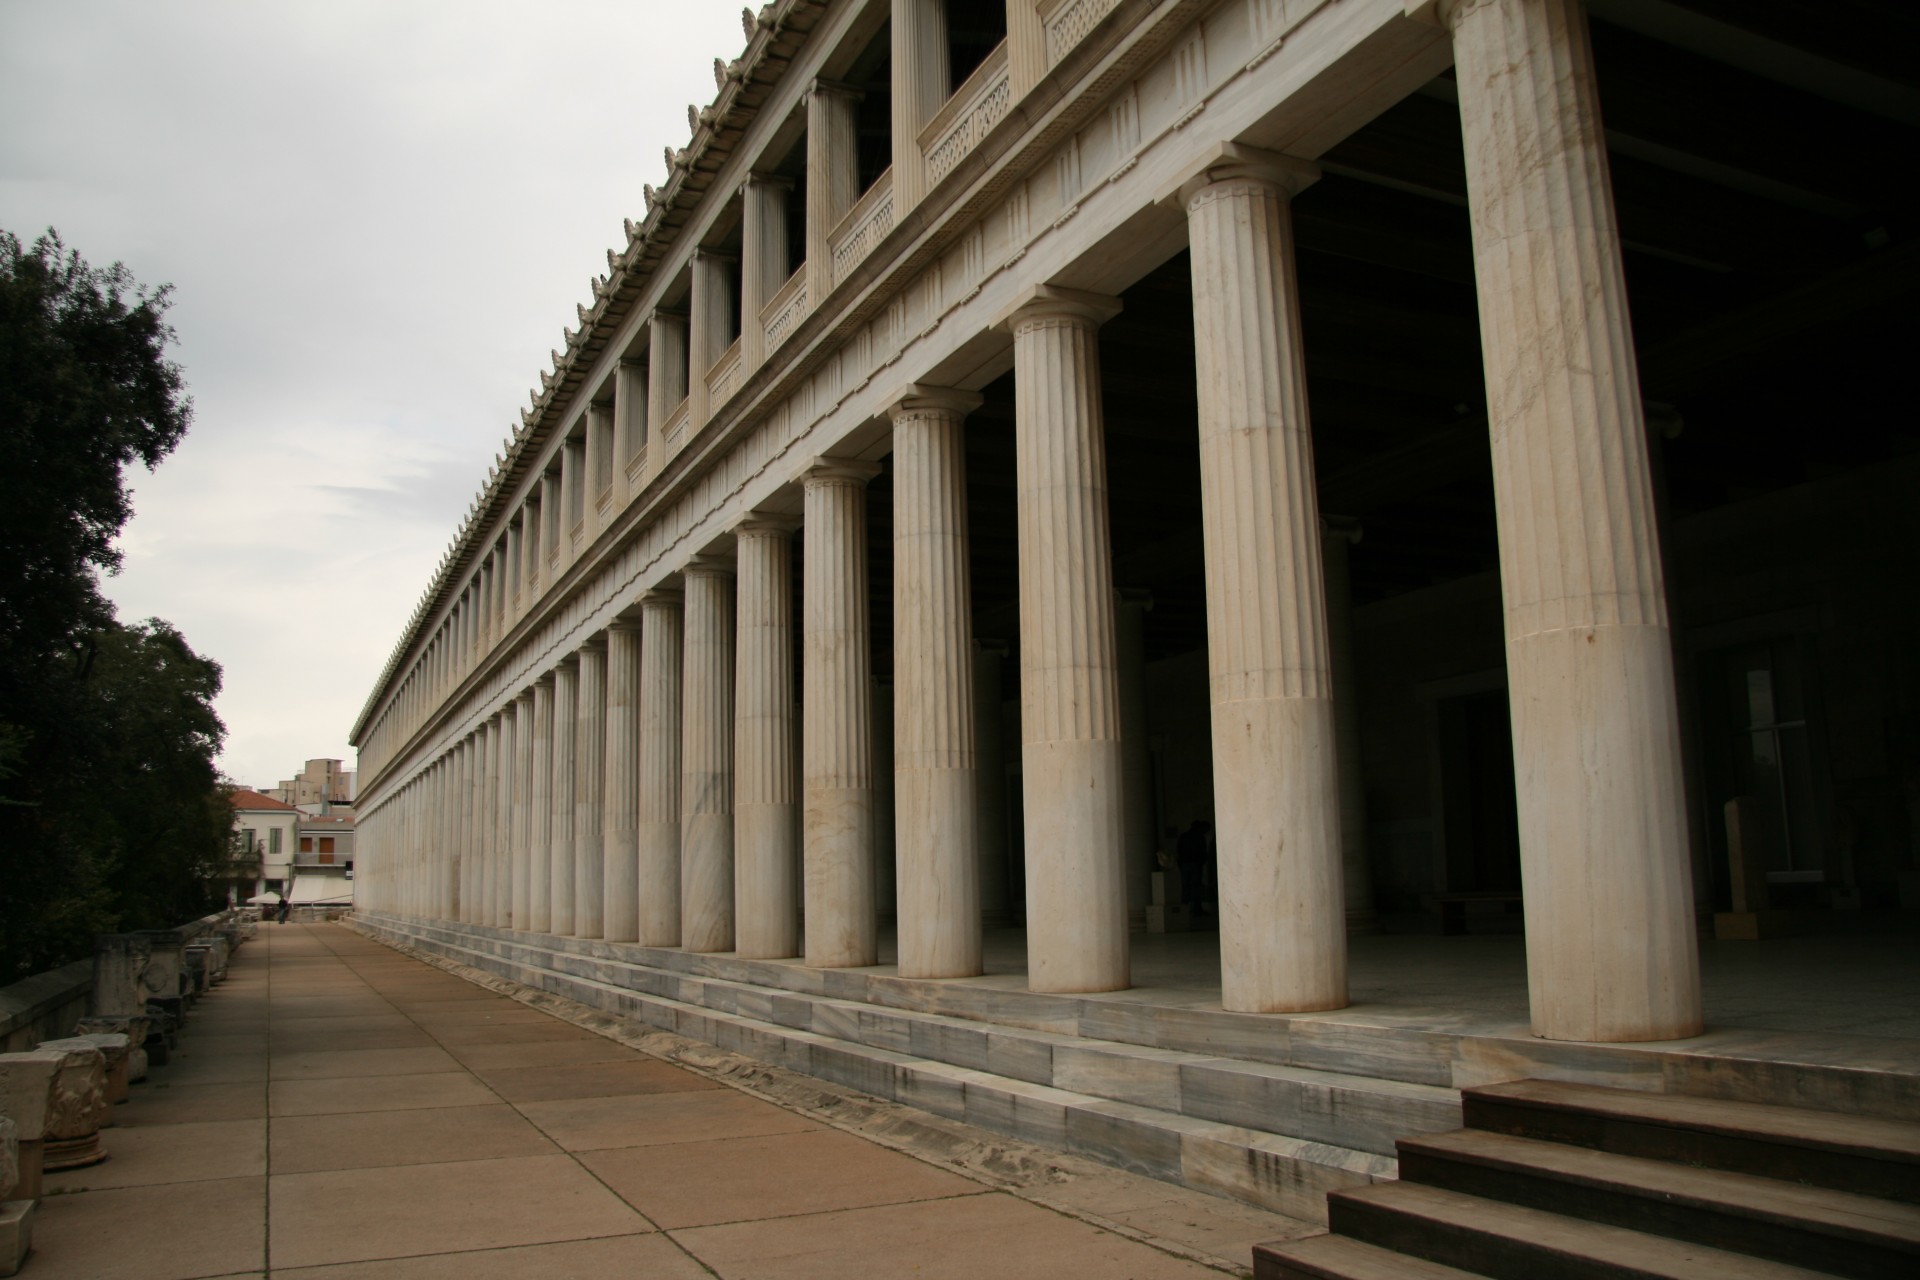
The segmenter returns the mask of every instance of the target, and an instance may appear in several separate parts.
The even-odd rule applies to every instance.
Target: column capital
[[[743,190],[750,188],[775,188],[785,191],[791,191],[796,185],[795,180],[788,176],[757,170],[749,171],[741,185]]]
[[[855,459],[847,459],[820,457],[812,460],[803,467],[796,479],[809,488],[830,484],[862,486],[880,474],[882,469],[880,465]]]
[[[745,535],[789,535],[803,526],[803,519],[798,515],[786,513],[755,510],[747,513],[736,521],[732,530],[737,537]]]
[[[1005,310],[992,327],[1012,333],[1031,324],[1065,320],[1094,329],[1122,311],[1121,299],[1111,296],[1041,284],[1029,287],[1020,294],[1012,306]]]
[[[606,629],[608,635],[615,633],[639,632],[642,628],[643,622],[640,616],[623,614],[610,621]],[[642,600],[654,592],[642,592]],[[679,593],[674,591],[676,599]]]
[[[679,607],[683,604],[684,594],[680,588],[666,585],[658,585],[641,591],[635,599],[644,612],[664,608]],[[632,620],[624,618],[618,621],[627,622]]]
[[[732,577],[736,572],[734,562],[730,557],[708,553],[693,556],[684,566],[681,571],[684,578],[709,577]]]
[[[590,650],[604,650],[607,644],[606,633],[603,631],[594,633],[584,640],[577,648],[573,659],[577,661],[579,655]]]
[[[691,260],[695,262],[737,262],[740,256],[736,253],[729,253],[705,247],[696,247],[691,254]]]
[[[866,91],[852,84],[823,77],[816,77],[809,86],[809,95],[836,96],[857,102],[864,99]]]
[[[556,675],[556,669],[550,668],[534,679],[532,687],[535,691],[544,686],[549,688],[555,683]]]
[[[887,411],[890,419],[896,423],[905,417],[934,412],[945,413],[963,417],[979,407],[984,402],[981,393],[959,389],[912,384],[903,390]]]
[[[1186,175],[1162,191],[1155,199],[1156,204],[1188,210],[1194,199],[1210,188],[1226,183],[1253,183],[1273,187],[1290,200],[1319,179],[1321,171],[1318,165],[1304,159],[1228,141],[1218,143],[1187,169]]]

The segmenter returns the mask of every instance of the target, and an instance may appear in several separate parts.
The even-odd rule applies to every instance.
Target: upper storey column
[[[1015,341],[1017,486],[1021,681],[1030,985],[1038,991],[1089,992],[1121,989],[1130,985],[1124,851],[1123,776],[1104,432],[1098,358],[1098,326],[1120,310],[1118,300],[1040,286],[1009,318]]]
[[[707,380],[708,371],[726,351],[731,341],[734,317],[729,272],[734,259],[701,248],[693,253],[691,313],[689,331],[689,408],[687,432],[689,438],[707,421],[712,409]]]
[[[949,96],[949,64],[945,0],[891,0],[891,101],[893,198],[896,222],[921,199],[925,189],[925,168],[918,137]]]
[[[1337,761],[1319,529],[1289,205],[1289,196],[1318,177],[1311,165],[1234,148],[1182,189],[1191,242],[1218,859],[1223,1006],[1241,1012],[1293,1012],[1339,1008],[1347,1002]]]
[[[918,388],[893,407],[894,518],[893,545],[895,792],[899,966],[901,976],[921,978],[973,976],[982,971],[972,637],[969,576],[964,421],[982,399],[976,393]]]
[[[760,321],[761,310],[787,280],[789,255],[786,208],[791,185],[786,179],[752,173],[743,186],[743,218],[740,333],[742,370],[748,372],[759,367],[765,357],[765,331]]]
[[[639,892],[637,916],[638,943],[646,946],[669,947],[681,945],[681,812],[683,728],[683,604],[679,591],[656,588],[641,595],[642,625],[638,698],[636,876]]]
[[[617,366],[614,419],[613,471],[614,511],[621,509],[638,487],[629,477],[629,469],[637,455],[647,447],[650,421],[648,365],[636,359],[622,359]]]
[[[803,577],[803,711],[805,957],[808,964],[823,967],[861,966],[877,963],[877,925],[874,888],[874,787],[872,747],[869,606],[866,561],[865,485],[879,470],[873,464],[824,460],[806,472]]]
[[[857,111],[861,95],[849,87],[816,79],[808,93],[807,116],[806,264],[809,305],[817,308],[833,285],[828,236],[859,197]]]
[[[1457,65],[1490,424],[1515,755],[1533,1030],[1547,1038],[1610,1041],[1659,1040],[1696,1034],[1702,1020],[1670,639],[1642,410],[1591,50],[1583,10],[1574,0],[1464,0],[1447,6]]]
[[[666,423],[689,393],[689,324],[686,315],[657,309],[649,321],[648,398],[649,443],[646,476],[657,474],[667,457],[664,436]],[[704,369],[693,376],[704,381]]]
[[[737,526],[738,648],[736,667],[735,811],[737,952],[745,958],[782,958],[800,954],[796,805],[791,545],[795,519],[755,516]]]
[[[683,572],[685,586],[681,830],[681,947],[694,952],[716,952],[734,949],[733,730],[734,588],[732,564],[716,557],[697,557]]]
[[[620,618],[609,627],[606,642],[604,800],[602,843],[604,905],[603,934],[609,942],[637,942],[640,892],[638,869],[640,734],[639,690],[642,636],[638,619]]]

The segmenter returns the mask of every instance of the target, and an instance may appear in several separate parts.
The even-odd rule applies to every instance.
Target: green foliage
[[[166,359],[168,290],[140,288],[124,267],[92,268],[50,232],[29,247],[0,230],[0,443],[8,463],[0,472],[0,985],[89,953],[93,932],[171,926],[215,906],[208,881],[229,849],[233,818],[213,764],[225,731],[211,705],[222,681],[219,665],[194,653],[177,631],[159,619],[124,627],[98,589],[96,574],[119,568],[112,541],[132,512],[122,470],[136,461],[152,468],[180,442],[192,414],[178,367]]]

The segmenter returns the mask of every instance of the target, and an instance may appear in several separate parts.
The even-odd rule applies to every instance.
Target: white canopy
[[[339,875],[313,874],[295,874],[290,900],[295,905],[351,905],[353,900],[351,883]]]

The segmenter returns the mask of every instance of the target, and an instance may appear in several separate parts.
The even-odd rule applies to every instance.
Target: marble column
[[[496,805],[493,859],[492,926],[502,929],[512,928],[514,923],[515,872],[515,780],[517,776],[518,748],[516,729],[518,716],[517,702],[510,702],[502,708],[496,728]]]
[[[640,683],[642,635],[638,618],[616,619],[606,634],[606,667],[603,849],[604,937],[609,942],[633,942],[639,939],[639,907],[641,892],[638,863],[638,840],[640,825]]]
[[[732,563],[717,557],[696,557],[682,573],[685,587],[681,821],[681,947],[694,952],[731,951],[734,945],[733,734],[734,587]]]
[[[865,485],[879,470],[871,464],[824,460],[804,474],[805,510],[803,569],[803,712],[805,960],[816,967],[863,966],[878,962],[873,873],[873,784],[871,743],[869,602],[866,563]]]
[[[1355,667],[1349,549],[1361,536],[1361,526],[1347,517],[1322,517],[1322,547],[1336,742],[1345,910],[1348,935],[1371,934],[1378,929],[1371,887],[1357,673]]]
[[[638,942],[644,946],[673,947],[681,944],[681,906],[683,698],[683,608],[681,592],[656,588],[641,595],[642,629],[638,691],[638,749],[636,871],[638,890]]]
[[[926,187],[926,168],[918,136],[949,96],[949,62],[945,0],[891,0],[891,112],[893,196],[896,222],[919,202]]]
[[[794,839],[796,808],[791,542],[798,520],[780,517],[750,517],[736,527],[738,650],[735,671],[735,895],[737,953],[746,958],[785,958],[800,952],[798,858]]]
[[[603,875],[607,724],[607,651],[604,639],[596,637],[584,643],[578,654],[575,784],[572,794],[574,813],[574,936],[600,939],[604,932],[605,888]]]
[[[1183,188],[1191,245],[1206,573],[1223,1005],[1235,1011],[1290,1012],[1339,1008],[1347,1002],[1338,785],[1318,517],[1294,266],[1289,197],[1318,176],[1312,166],[1279,156],[1231,148]]]
[[[792,184],[784,178],[752,173],[742,187],[743,207],[740,339],[742,370],[749,373],[760,366],[765,357],[765,333],[760,316],[767,303],[786,282],[789,272],[787,200]]]
[[[980,869],[965,455],[965,415],[981,403],[976,393],[917,388],[892,408],[893,456],[894,771],[899,972],[906,978],[970,977],[982,972]]]
[[[807,96],[806,272],[809,304],[816,309],[834,286],[828,236],[859,198],[857,108],[862,96],[852,88],[826,81],[815,81]]]
[[[617,367],[615,398],[613,465],[616,510],[622,508],[637,488],[628,478],[628,469],[637,455],[647,447],[649,432],[649,406],[648,365],[636,359],[622,359]]]
[[[707,374],[729,348],[734,335],[734,300],[731,293],[730,274],[734,258],[701,248],[693,254],[689,330],[689,411],[687,429],[689,437],[704,425],[712,411]]]
[[[576,657],[562,660],[554,670],[551,740],[550,818],[549,833],[550,933],[569,936],[575,932],[575,910],[576,870],[574,840],[577,779],[578,703],[578,663]]]
[[[532,690],[528,808],[528,930],[541,933],[552,932],[552,890],[553,730],[555,674],[550,670],[536,680]]]
[[[1157,868],[1155,814],[1151,745],[1147,725],[1148,704],[1145,665],[1145,616],[1154,606],[1150,591],[1124,587],[1115,593],[1116,643],[1124,787],[1125,857],[1130,924],[1144,927],[1147,906],[1151,903],[1151,876]]]
[[[1123,989],[1130,984],[1125,869],[1123,774],[1104,435],[1098,359],[1098,326],[1118,311],[1117,300],[1041,286],[1010,316],[1015,348],[1020,637],[1029,983],[1036,992],[1092,992]]]
[[[493,925],[495,860],[498,830],[496,820],[498,784],[497,780],[499,743],[496,716],[480,726],[476,739],[479,745],[475,806],[475,872],[472,882],[474,907],[467,917],[470,923],[485,926]]]
[[[1584,12],[1576,0],[1463,0],[1448,7],[1457,68],[1490,426],[1506,630],[1533,1031],[1545,1038],[1598,1041],[1665,1040],[1699,1033],[1702,1016],[1670,635],[1640,394],[1592,55]]]
[[[1004,663],[1010,648],[1002,641],[978,641],[973,650],[977,817],[974,824],[980,861],[979,886],[982,923],[986,926],[1005,926],[1012,922],[1011,881],[1007,835],[1008,799],[1004,735]]]
[[[513,806],[510,858],[512,880],[511,899],[511,927],[519,932],[531,929],[531,852],[529,836],[532,801],[534,696],[530,687],[517,696],[514,709],[515,717],[512,800]]]

